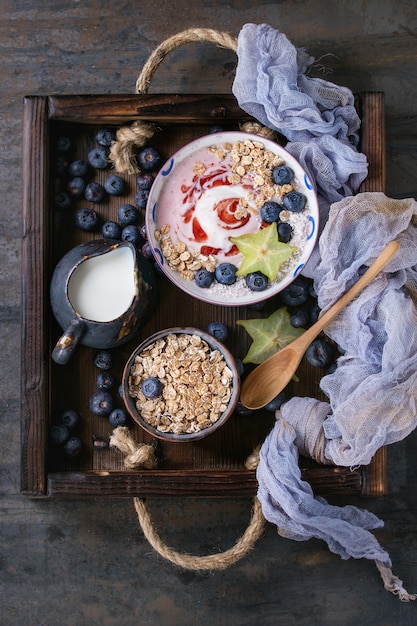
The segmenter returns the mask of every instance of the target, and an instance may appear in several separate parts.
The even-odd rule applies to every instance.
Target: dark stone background
[[[131,499],[55,500],[32,501],[20,494],[20,268],[22,141],[22,97],[28,94],[133,93],[138,73],[151,52],[163,39],[193,25],[237,33],[246,22],[269,23],[322,62],[328,79],[356,90],[380,90],[386,93],[387,137],[387,194],[397,198],[417,196],[417,5],[411,0],[345,0],[337,2],[288,0],[255,2],[207,0],[145,2],[88,0],[2,0],[0,26],[1,81],[0,86],[0,175],[2,199],[0,229],[0,328],[1,332],[0,387],[0,622],[5,626],[134,626],[199,626],[306,625],[311,626],[362,625],[398,626],[416,624],[417,603],[404,604],[383,589],[376,567],[370,561],[343,561],[319,541],[297,543],[280,538],[270,525],[248,557],[223,572],[193,573],[181,570],[160,558],[143,538]],[[348,500],[374,511],[386,524],[376,535],[391,555],[395,570],[410,591],[417,591],[417,439],[415,433],[389,449],[389,493],[378,500]],[[251,500],[153,498],[148,501],[154,522],[170,546],[198,555],[227,549],[248,526]],[[172,53],[159,68],[149,91],[221,93],[230,92],[236,55],[208,44],[192,44]]]

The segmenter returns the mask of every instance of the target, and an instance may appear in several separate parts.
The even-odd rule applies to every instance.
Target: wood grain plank
[[[361,129],[361,150],[368,156],[369,168],[368,175],[361,187],[361,192],[374,192],[379,191],[386,192],[386,143],[385,120],[385,96],[383,92],[366,92],[360,95],[360,114],[362,122]],[[372,497],[381,497],[386,495],[388,487],[387,466],[387,449],[383,447],[377,451],[368,467],[364,469],[364,479],[362,495]]]
[[[202,470],[189,469],[181,471],[157,470],[139,472],[127,472],[103,471],[79,473],[50,473],[48,477],[48,495],[66,497],[95,497],[103,495],[110,497],[137,496],[143,497],[162,496],[247,497],[256,495],[258,485],[255,472],[248,470]],[[352,471],[348,468],[328,467],[318,467],[302,471],[303,479],[309,482],[315,492],[323,496],[336,495],[358,495],[362,492],[363,474],[361,470]]]
[[[21,390],[22,403],[21,418],[22,440],[22,458],[21,489],[23,493],[34,495],[44,495],[46,490],[46,421],[48,413],[47,382],[48,376],[48,359],[45,359],[45,341],[48,335],[44,311],[47,287],[45,273],[40,269],[45,267],[48,247],[47,228],[47,216],[45,212],[47,183],[45,155],[47,142],[47,97],[31,97],[24,100],[23,119],[23,189],[22,286],[22,316],[21,320],[22,342],[22,367]]]

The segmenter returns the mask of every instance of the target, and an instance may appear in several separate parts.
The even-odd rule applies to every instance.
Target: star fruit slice
[[[278,238],[277,228],[275,222],[255,233],[230,237],[230,241],[235,244],[244,257],[241,265],[236,273],[239,277],[258,271],[264,274],[272,282],[277,276],[282,263],[289,259],[297,247],[280,242]]]
[[[276,311],[267,318],[239,320],[236,323],[244,328],[253,340],[246,355],[243,359],[243,363],[250,363],[259,364],[283,348],[301,335],[305,330],[301,328],[295,328],[291,325],[290,316],[285,306]]]

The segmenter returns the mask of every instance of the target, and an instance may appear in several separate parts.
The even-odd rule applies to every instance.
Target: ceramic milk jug
[[[52,276],[50,291],[51,306],[56,319],[64,331],[52,352],[52,359],[60,365],[68,362],[78,343],[99,349],[110,349],[126,343],[147,320],[155,308],[157,296],[156,276],[150,264],[136,249],[130,242],[98,239],[78,245],[67,252],[57,265]]]

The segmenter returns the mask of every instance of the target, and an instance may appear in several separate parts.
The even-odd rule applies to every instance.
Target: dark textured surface
[[[297,46],[303,46],[322,63],[329,79],[356,90],[380,90],[386,93],[387,133],[387,194],[396,197],[417,197],[417,130],[416,123],[417,69],[417,7],[413,1],[357,0],[330,3],[324,0],[251,3],[190,0],[184,12],[182,1],[143,2],[53,1],[2,0],[1,4],[0,45],[2,63],[0,114],[2,217],[0,224],[0,326],[1,330],[0,467],[0,622],[6,626],[120,625],[187,626],[211,624],[239,626],[303,624],[325,626],[360,624],[391,626],[416,624],[417,603],[404,604],[384,590],[373,562],[342,560],[319,541],[296,543],[280,538],[270,525],[249,556],[225,571],[210,573],[185,572],[160,558],[142,536],[131,499],[95,499],[87,501],[31,500],[20,495],[20,435],[19,431],[21,182],[22,158],[22,99],[25,94],[132,93],[139,70],[155,47],[168,36],[194,25],[237,33],[245,22],[266,22],[284,32]],[[389,492],[386,498],[348,500],[376,512],[386,523],[376,534],[393,559],[394,569],[410,591],[417,591],[417,438],[415,432],[404,441],[389,447]],[[244,530],[249,520],[251,501],[246,499],[219,500],[166,498],[148,500],[155,524],[170,546],[198,555],[225,550]],[[150,87],[152,92],[229,93],[236,55],[208,44],[192,44],[172,53],[160,67]]]

